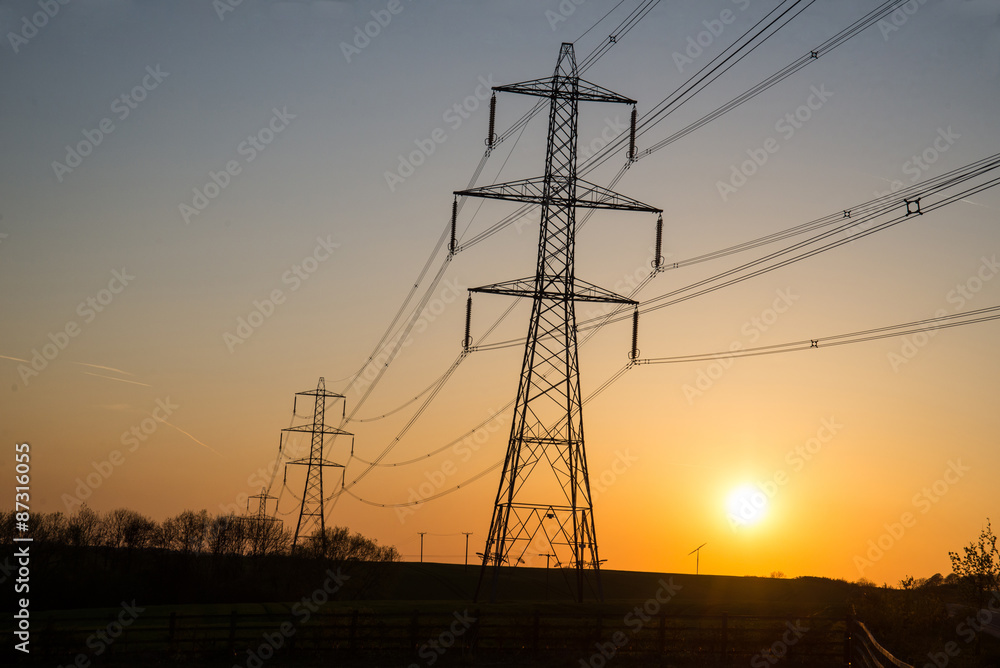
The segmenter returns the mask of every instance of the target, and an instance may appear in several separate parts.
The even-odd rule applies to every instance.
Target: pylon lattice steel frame
[[[321,532],[321,543],[324,554],[326,550],[325,516],[324,511],[325,500],[323,484],[323,467],[341,467],[343,477],[344,465],[327,460],[323,455],[325,436],[330,435],[354,435],[347,432],[325,424],[326,403],[328,399],[336,399],[347,400],[343,395],[326,391],[324,378],[320,377],[316,390],[307,391],[296,393],[296,404],[298,396],[309,396],[315,398],[312,423],[283,429],[282,432],[311,433],[310,453],[308,457],[287,462],[285,471],[287,475],[287,465],[303,465],[308,466],[299,517],[296,526],[292,548],[294,552],[300,538],[308,536],[318,528]],[[293,414],[296,407],[293,403]]]
[[[575,569],[575,597],[582,602],[588,573],[592,573],[594,594],[602,600],[599,559],[585,449],[577,348],[576,301],[628,304],[635,302],[575,278],[576,207],[662,213],[658,209],[577,178],[578,105],[580,101],[612,102],[635,105],[635,101],[578,78],[573,44],[563,43],[553,77],[494,87],[496,91],[551,98],[544,177],[457,191],[456,195],[536,203],[542,206],[536,276],[475,288],[469,291],[533,298],[533,305],[512,426],[476,594],[478,600],[487,572],[492,568],[490,600],[495,600],[501,565],[521,564],[533,541],[543,535],[557,561]],[[544,494],[526,486],[538,463],[551,468],[562,491],[561,498],[536,499]]]
[[[266,488],[262,488],[261,493],[248,497],[247,506],[247,514],[242,518],[249,534],[254,554],[262,554],[265,550],[272,526],[279,522],[278,518],[267,515],[267,500],[278,500],[267,493]],[[250,503],[252,499],[259,499],[259,506],[255,515],[249,515]]]

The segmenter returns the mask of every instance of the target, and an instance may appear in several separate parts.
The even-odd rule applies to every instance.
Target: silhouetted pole
[[[418,532],[418,533],[420,537],[420,563],[424,562],[423,561],[423,555],[424,535],[428,532]]]
[[[462,532],[466,539],[465,542],[465,569],[467,570],[468,565],[469,543],[469,538],[472,532]]]

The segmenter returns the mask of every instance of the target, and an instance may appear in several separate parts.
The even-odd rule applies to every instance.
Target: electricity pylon
[[[550,98],[545,171],[542,177],[458,191],[454,195],[499,199],[540,204],[541,218],[536,272],[534,276],[471,289],[476,292],[531,298],[533,302],[513,421],[476,593],[477,601],[488,571],[493,568],[489,599],[495,601],[501,564],[518,565],[534,540],[544,537],[557,561],[575,570],[575,598],[582,602],[587,579],[597,599],[601,601],[600,567],[584,441],[583,418],[577,350],[575,303],[581,301],[632,305],[636,303],[575,277],[576,208],[608,209],[662,213],[658,209],[577,178],[578,106],[580,101],[611,102],[635,105],[635,101],[578,78],[573,44],[563,42],[553,77],[494,87],[494,91]],[[554,474],[560,491],[555,491],[550,477],[542,475],[546,469]]]
[[[320,377],[316,390],[307,391],[296,393],[296,403],[298,396],[309,396],[315,398],[315,402],[312,423],[283,429],[282,432],[298,432],[311,434],[310,452],[308,457],[287,462],[285,472],[287,480],[287,465],[304,465],[308,467],[299,516],[296,526],[292,548],[294,552],[300,537],[308,536],[319,528],[321,545],[324,555],[327,548],[326,541],[324,507],[325,501],[323,482],[323,467],[340,467],[343,473],[344,465],[327,460],[323,455],[325,435],[353,435],[339,429],[325,424],[326,403],[328,399],[341,399],[346,401],[344,395],[326,391],[324,378]]]
[[[273,527],[278,523],[278,519],[267,514],[267,500],[277,500],[277,498],[267,494],[266,489],[262,488],[261,493],[248,497],[247,506],[248,515],[243,518],[249,535],[253,554],[263,554],[267,551],[268,545],[272,538]],[[259,499],[259,505],[256,515],[249,515],[250,503],[252,499]]]

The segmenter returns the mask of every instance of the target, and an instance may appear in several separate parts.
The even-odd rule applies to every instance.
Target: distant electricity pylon
[[[263,554],[267,552],[272,538],[272,527],[280,521],[268,515],[267,510],[267,500],[277,500],[276,497],[270,496],[263,487],[261,493],[248,497],[247,506],[248,514],[245,518],[252,547],[253,554]],[[249,515],[251,499],[259,499],[259,506],[256,515]]]
[[[579,301],[633,305],[637,303],[575,277],[576,208],[580,207],[659,213],[663,211],[577,178],[578,106],[580,101],[610,102],[636,105],[635,101],[578,78],[573,44],[563,42],[553,77],[494,87],[495,91],[550,98],[545,171],[541,177],[454,192],[456,197],[469,196],[540,204],[541,218],[536,272],[534,276],[476,288],[469,291],[531,298],[533,302],[512,427],[476,592],[477,600],[489,569],[493,568],[489,599],[495,601],[501,565],[517,566],[535,539],[544,537],[558,562],[575,570],[575,597],[582,602],[587,580],[598,600],[602,599],[598,553],[584,439],[577,345],[575,303]],[[540,475],[546,470],[553,473],[560,489],[555,491],[550,477]],[[628,158],[635,156],[634,135]],[[467,330],[465,346],[471,345]]]
[[[323,467],[341,467],[343,477],[344,465],[327,460],[323,455],[325,435],[353,435],[339,429],[325,425],[326,403],[328,399],[338,399],[345,400],[344,412],[346,415],[346,401],[344,395],[326,391],[324,378],[320,377],[316,390],[307,391],[296,393],[296,404],[298,396],[309,396],[315,398],[312,423],[283,429],[282,432],[298,432],[311,434],[310,452],[308,457],[286,462],[285,478],[287,482],[287,465],[304,465],[308,467],[299,516],[296,526],[292,548],[294,552],[301,537],[306,537],[319,529],[322,550],[325,554],[327,548],[326,541],[324,509],[325,501],[323,482]],[[293,403],[293,414],[296,407]]]

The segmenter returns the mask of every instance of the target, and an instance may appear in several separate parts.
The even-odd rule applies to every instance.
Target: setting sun
[[[728,521],[734,528],[755,525],[765,518],[768,504],[767,497],[757,486],[750,484],[745,484],[731,492],[726,503]]]

